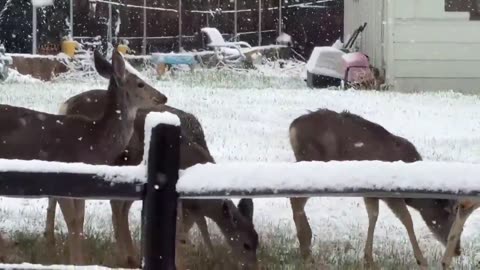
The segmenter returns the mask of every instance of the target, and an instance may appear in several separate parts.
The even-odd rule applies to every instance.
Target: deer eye
[[[144,88],[145,84],[143,82],[139,82],[137,86],[139,87],[137,88]]]

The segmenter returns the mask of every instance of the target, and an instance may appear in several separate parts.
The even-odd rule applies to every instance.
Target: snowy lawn
[[[449,93],[406,94],[387,92],[309,90],[299,79],[276,76],[261,76],[257,74],[228,75],[212,81],[209,74],[201,75],[195,73],[185,75],[177,80],[156,81],[155,86],[169,97],[169,104],[195,114],[203,124],[210,150],[217,162],[244,161],[270,161],[293,162],[294,158],[288,140],[288,128],[291,121],[307,111],[323,107],[338,111],[347,110],[380,124],[393,133],[407,138],[415,144],[425,160],[472,162],[480,162],[480,97]],[[324,252],[323,247],[343,247],[324,258],[330,264],[335,265],[336,261],[347,258],[361,260],[368,221],[362,198],[311,198],[306,208],[314,234],[314,251]],[[0,102],[27,107],[49,112],[56,112],[61,102],[72,95],[92,88],[106,88],[107,80],[93,79],[89,82],[23,83],[10,82],[0,86]],[[275,241],[286,247],[297,247],[289,201],[284,198],[270,199],[256,199],[254,222],[262,238],[261,245],[268,246]],[[0,231],[12,232],[23,230],[33,233],[41,233],[44,226],[47,199],[26,200],[22,199],[0,198]],[[375,235],[374,253],[385,261],[395,255],[410,265],[414,265],[414,260],[405,230],[388,208],[381,204],[380,216]],[[480,212],[473,214],[467,223],[463,236],[464,255],[460,260],[465,269],[473,268],[480,250]],[[86,215],[89,230],[98,233],[111,233],[110,207],[107,201],[88,201]],[[442,249],[432,236],[417,213],[412,211],[416,231],[423,251],[430,262],[438,264]],[[138,227],[141,204],[136,202],[131,213],[132,227]],[[61,214],[57,214],[61,231],[65,228]]]

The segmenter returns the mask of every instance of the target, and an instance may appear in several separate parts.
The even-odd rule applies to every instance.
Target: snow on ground
[[[34,78],[30,75],[26,75],[20,74],[17,70],[13,69],[9,69],[8,77],[6,78],[5,83],[41,83],[41,80]]]
[[[182,84],[181,78],[156,82],[157,88],[169,96],[169,104],[196,114],[203,124],[210,149],[217,162],[242,161],[274,161],[293,162],[294,158],[288,142],[288,126],[292,120],[307,111],[323,107],[338,111],[348,110],[380,124],[392,132],[409,139],[415,144],[425,160],[480,162],[480,101],[478,96],[467,96],[446,92],[438,93],[406,94],[387,92],[340,91],[310,90],[294,79],[288,79],[278,87],[259,89],[258,85],[265,86],[265,82],[249,81],[247,76],[228,82],[228,88],[212,88],[213,83]],[[355,238],[364,240],[368,222],[362,198],[311,198],[306,208],[312,227],[315,241],[331,241]],[[0,102],[29,107],[50,112],[57,112],[60,103],[71,95],[93,88],[106,87],[106,81],[93,82],[65,82],[34,84],[16,84],[0,85]],[[0,198],[0,231],[24,230],[43,231],[47,199],[22,199]],[[288,199],[283,198],[270,199],[256,199],[254,222],[261,235],[273,231],[280,226],[295,231]],[[391,212],[381,203],[380,216],[375,236],[375,252],[389,252],[381,248],[389,242],[399,242],[411,259],[411,250],[404,228]],[[99,231],[109,231],[111,227],[109,204],[104,201],[88,201],[86,213],[87,227]],[[412,211],[416,231],[427,258],[438,251],[439,246],[433,238],[417,213]],[[464,246],[470,245],[480,249],[475,243],[478,238],[480,226],[480,210],[468,220],[463,236]],[[132,222],[139,222],[141,203],[136,202],[131,213]],[[235,87],[249,82],[250,88]],[[56,218],[63,224],[60,214]]]

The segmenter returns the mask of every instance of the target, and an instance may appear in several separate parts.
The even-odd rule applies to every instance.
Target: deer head
[[[148,84],[137,75],[127,71],[125,61],[122,55],[116,51],[112,54],[112,63],[109,63],[98,51],[94,51],[94,62],[97,72],[103,77],[110,80],[120,90],[125,92],[127,99],[131,104],[133,106],[137,108],[146,108],[160,104],[165,104],[167,101],[167,97]]]
[[[419,211],[419,212],[426,224],[437,240],[441,242],[445,246],[447,243],[450,231],[456,216],[457,208],[457,200],[437,199],[422,199],[416,198],[414,199],[406,199],[407,206],[408,205]],[[459,240],[455,248],[455,255],[461,255],[461,243]]]
[[[257,266],[257,260],[256,251],[258,247],[258,235],[255,230],[253,224],[253,203],[251,199],[241,199],[236,207],[231,200],[224,200],[222,207],[223,218],[225,219],[223,231],[226,238],[231,248],[233,255],[244,268],[251,269],[255,269]]]

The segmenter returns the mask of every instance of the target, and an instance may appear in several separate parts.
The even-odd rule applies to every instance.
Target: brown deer
[[[151,106],[166,102],[167,98],[162,94],[149,86],[138,77],[126,72],[124,58],[118,53],[113,53],[111,65],[96,51],[94,55],[95,67],[99,73],[110,80],[105,100],[102,104],[105,113],[97,117],[88,118],[79,116],[54,115],[24,108],[5,105],[0,105],[0,120],[2,124],[0,131],[0,158],[30,160],[36,159],[48,161],[75,162],[81,162],[91,164],[110,164],[124,151],[133,133],[135,116],[140,105],[145,105],[147,99]],[[77,209],[83,209],[83,200],[59,199],[59,204],[66,220],[70,255],[70,262],[74,264],[83,264],[84,260],[82,252],[81,243],[83,216],[78,214]]]
[[[229,244],[235,258],[241,263],[251,267],[256,266],[256,251],[258,244],[258,236],[253,225],[253,202],[248,199],[241,199],[237,209],[231,200],[210,199],[206,200],[189,200],[182,200],[183,212],[183,222],[186,233],[196,223],[209,250],[213,253],[213,247],[210,238],[205,217],[212,219],[218,226]],[[158,105],[149,109],[138,111],[135,123],[135,129],[128,146],[124,152],[113,164],[118,165],[137,165],[143,161],[144,123],[146,115],[152,111],[173,113],[180,118],[182,134],[180,152],[180,168],[184,169],[198,164],[215,162],[209,152],[202,127],[198,120],[194,115],[166,105]],[[128,216],[132,201],[111,201],[113,227],[120,258],[124,260],[121,264],[131,267],[135,267],[139,265],[129,227]],[[64,104],[65,114],[70,115],[80,115],[91,117],[102,115],[104,110],[103,105],[106,101],[106,91],[98,90],[91,90],[70,98]],[[53,229],[55,202],[51,198],[47,215],[46,235],[53,235]],[[97,100],[95,104],[89,104],[88,100]]]
[[[346,112],[339,113],[325,109],[320,109],[296,118],[289,127],[290,143],[297,161],[322,161],[377,160],[391,162],[396,161],[413,162],[420,161],[421,157],[412,143],[404,138],[393,135],[381,126],[356,115]],[[412,219],[408,210],[407,204],[419,211],[424,220],[437,239],[446,244],[448,235],[454,219],[453,208],[455,204],[454,200],[423,199],[364,198],[369,220],[367,239],[364,252],[366,266],[373,266],[373,257],[372,252],[374,231],[379,212],[379,199],[383,200],[401,221],[406,229],[418,264],[423,268],[427,267],[427,262],[423,256],[418,244],[414,231]],[[310,249],[312,234],[304,209],[308,198],[291,198],[291,205],[302,255],[306,258],[312,258]],[[460,242],[457,242],[455,247],[458,255],[460,252]]]

